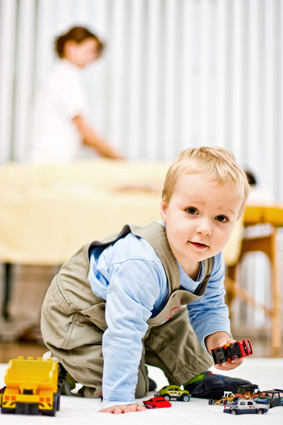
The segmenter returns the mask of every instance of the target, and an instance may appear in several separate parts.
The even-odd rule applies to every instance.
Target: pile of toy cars
[[[220,405],[224,405],[228,403],[228,402],[232,402],[238,400],[239,398],[244,399],[250,399],[256,397],[260,394],[258,385],[254,384],[245,384],[241,386],[240,386],[237,391],[238,392],[234,393],[230,391],[224,391],[223,396],[219,399],[214,399],[210,398],[208,403],[211,405],[213,404]]]
[[[239,388],[238,392],[234,394],[230,391],[224,391],[223,397],[219,400],[213,399],[209,399],[209,405],[224,405],[224,413],[239,414],[255,413],[260,414],[267,413],[270,408],[277,406],[283,406],[283,390],[279,389],[275,389],[266,391],[259,391],[258,386],[254,384],[249,384],[251,385],[246,385]]]

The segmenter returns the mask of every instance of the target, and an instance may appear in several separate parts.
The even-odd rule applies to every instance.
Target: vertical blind
[[[28,141],[29,113],[35,88],[44,78],[56,60],[53,48],[54,37],[76,25],[88,26],[108,43],[105,55],[84,73],[89,97],[89,119],[95,127],[129,159],[171,160],[183,149],[189,146],[219,145],[232,150],[241,164],[255,173],[259,181],[270,190],[277,201],[283,202],[283,161],[282,124],[283,87],[281,77],[283,66],[283,2],[278,0],[0,0],[0,40],[1,52],[0,75],[0,110],[1,138],[0,157],[1,165],[11,160],[22,162]]]

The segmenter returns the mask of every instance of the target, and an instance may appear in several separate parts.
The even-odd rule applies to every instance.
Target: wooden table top
[[[259,206],[257,205],[247,205],[244,212],[244,226],[252,225],[261,224],[266,224],[268,223],[276,227],[283,226],[283,205],[276,204],[274,205]]]

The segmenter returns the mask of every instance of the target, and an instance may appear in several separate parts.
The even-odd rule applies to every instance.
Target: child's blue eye
[[[224,215],[220,215],[216,217],[216,220],[220,222],[227,222],[228,221],[227,217],[223,216]]]
[[[194,215],[198,213],[197,209],[193,207],[190,207],[185,210],[190,214]]]

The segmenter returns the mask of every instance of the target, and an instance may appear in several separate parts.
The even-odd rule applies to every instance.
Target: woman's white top
[[[32,115],[31,138],[31,148],[29,158],[29,162],[68,162],[76,159],[82,141],[81,136],[76,126],[72,120],[75,117],[84,115],[86,108],[81,69],[66,60],[60,59],[39,89],[35,96]]]

